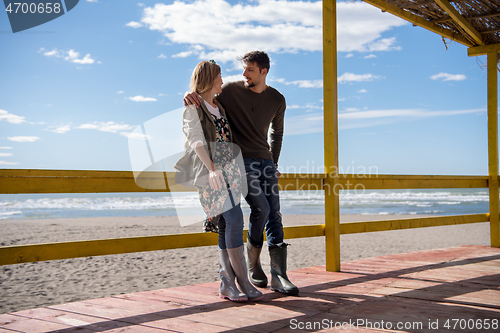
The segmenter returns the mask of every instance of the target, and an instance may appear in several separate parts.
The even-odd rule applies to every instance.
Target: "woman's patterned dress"
[[[223,115],[219,118],[211,114],[215,124],[216,132],[216,141],[215,148],[211,144],[212,154],[212,160],[218,170],[222,171],[225,183],[220,189],[216,190],[212,189],[208,183],[206,187],[199,187],[198,190],[201,204],[203,208],[206,218],[204,222],[204,232],[218,232],[218,222],[223,209],[224,204],[228,196],[228,191],[231,191],[238,200],[238,205],[241,195],[241,174],[240,170],[235,162],[229,138],[229,125],[227,120]]]

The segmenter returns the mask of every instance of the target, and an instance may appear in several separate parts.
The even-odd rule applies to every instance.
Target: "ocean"
[[[137,217],[146,216],[158,216],[189,215],[191,211],[195,213],[199,212],[200,206],[197,193],[176,193],[174,198],[170,193],[119,193],[75,194],[30,194],[0,195],[0,219],[18,220],[23,219],[46,219],[90,217],[127,216]],[[397,215],[401,214],[424,215],[455,215],[485,213],[489,211],[487,189],[428,189],[408,190],[381,190],[343,191],[340,195],[340,214]],[[312,214],[324,214],[324,192],[288,191],[280,191],[281,212],[285,215]],[[244,214],[249,214],[250,210],[244,199],[242,206]]]

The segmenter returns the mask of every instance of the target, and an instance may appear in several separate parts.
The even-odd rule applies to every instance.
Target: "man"
[[[270,61],[266,52],[254,51],[246,54],[241,58],[244,68],[244,81],[226,83],[222,88],[222,93],[218,95],[217,99],[225,109],[233,133],[234,141],[241,149],[244,160],[248,185],[248,193],[245,198],[251,209],[247,242],[247,263],[250,280],[253,284],[259,287],[266,287],[268,282],[267,278],[261,267],[260,256],[263,244],[263,232],[265,227],[271,263],[271,289],[289,295],[298,295],[299,289],[289,281],[286,272],[287,244],[283,242],[283,228],[279,202],[278,181],[280,174],[277,169],[277,165],[281,149],[284,127],[284,117],[286,106],[285,97],[275,89],[266,84],[266,78],[270,68]],[[200,101],[197,94],[191,93],[185,96],[183,103],[199,105]],[[268,143],[268,132],[271,124],[270,143]]]

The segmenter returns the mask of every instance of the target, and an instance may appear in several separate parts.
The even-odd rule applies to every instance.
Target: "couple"
[[[244,81],[227,83],[222,87],[221,69],[213,60],[200,62],[194,69],[191,80],[191,91],[184,97],[183,131],[186,139],[185,150],[193,149],[197,156],[194,160],[195,168],[206,172],[195,172],[200,201],[207,216],[205,230],[219,232],[218,242],[220,263],[220,297],[235,301],[258,300],[264,295],[251,284],[264,289],[268,282],[260,263],[260,255],[263,244],[263,232],[265,227],[271,262],[271,289],[289,295],[298,295],[299,289],[289,281],[286,272],[287,244],[283,242],[283,228],[279,202],[278,185],[279,172],[276,168],[281,148],[284,127],[285,99],[278,91],[266,84],[266,77],[270,67],[270,61],[266,52],[254,51],[244,55],[241,59],[244,69]],[[251,209],[247,246],[247,262],[245,266],[243,235],[243,217],[240,205],[241,187],[249,189],[245,198]],[[234,147],[241,149],[245,170],[240,171],[234,159]],[[270,124],[271,128],[270,145],[267,139]],[[246,184],[241,184],[245,179],[241,172],[246,173]],[[236,287],[235,278],[238,283],[240,290]]]

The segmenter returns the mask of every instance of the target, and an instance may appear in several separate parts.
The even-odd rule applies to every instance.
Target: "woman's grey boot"
[[[260,256],[262,247],[257,247],[253,245],[249,239],[247,241],[247,266],[249,274],[249,279],[255,286],[263,288],[267,286],[268,281],[267,277],[262,268],[260,260]]]
[[[239,302],[244,302],[248,300],[248,298],[246,294],[240,292],[236,286],[235,281],[235,275],[231,266],[230,260],[226,249],[219,249],[220,265],[220,269],[219,273],[221,281],[221,284],[219,290],[219,294],[220,298],[228,299],[232,301]]]
[[[244,245],[236,248],[230,249],[226,249],[230,259],[230,261],[237,279],[238,284],[243,292],[245,293],[250,301],[255,301],[263,297],[263,294],[252,285],[248,279],[248,275],[244,253]]]
[[[281,243],[274,246],[269,247],[270,260],[271,270],[271,290],[280,292],[284,294],[295,296],[299,294],[299,289],[289,281],[286,272],[287,248],[289,244],[285,243]]]

